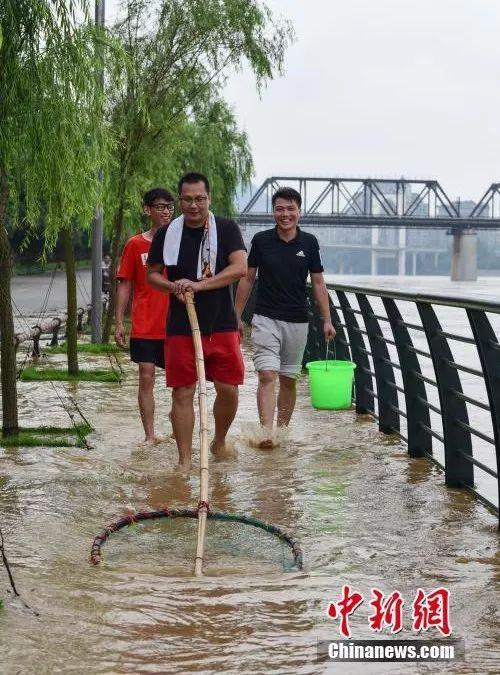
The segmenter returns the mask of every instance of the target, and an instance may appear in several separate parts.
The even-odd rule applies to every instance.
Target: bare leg
[[[195,419],[193,402],[196,385],[185,387],[174,388],[172,394],[172,403],[171,418],[173,430],[176,441],[179,454],[179,468],[183,471],[188,471],[191,467],[192,439]]]
[[[275,387],[278,374],[274,371],[268,370],[262,370],[258,372],[259,382],[257,392],[257,403],[260,422],[263,427],[269,431],[269,438],[262,441],[258,446],[267,449],[272,448],[273,444],[271,438],[273,426],[276,403],[276,394]]]
[[[168,417],[170,422],[172,426],[172,431],[170,435],[171,438],[175,438],[175,434],[173,432],[172,412],[172,408],[173,404],[172,402],[170,412],[168,413]]]
[[[275,384],[277,377],[277,372],[268,370],[262,370],[258,372],[257,403],[260,422],[262,426],[271,429],[273,425],[276,402]]]
[[[279,389],[277,406],[278,408],[277,423],[279,427],[288,426],[294,410],[296,401],[296,379],[291,377],[284,376],[280,374],[279,379],[280,385]]]
[[[153,390],[154,392],[155,374],[155,365],[151,363],[139,362],[139,380],[138,401],[141,418],[145,434],[145,439],[148,443],[157,440],[154,433],[154,420],[155,404]]]
[[[238,406],[238,387],[235,385],[229,385],[218,382],[214,382],[216,394],[213,411],[215,422],[215,435],[211,445],[211,450],[215,455],[224,448],[227,433],[235,417]]]

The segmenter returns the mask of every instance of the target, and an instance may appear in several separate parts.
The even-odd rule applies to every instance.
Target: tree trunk
[[[113,221],[112,242],[111,252],[109,298],[107,311],[103,329],[103,343],[109,343],[112,324],[114,318],[116,303],[116,274],[118,266],[119,253],[123,232],[124,209],[125,193],[125,181],[123,180],[120,187],[118,204]]]
[[[2,432],[6,435],[12,435],[18,433],[18,416],[16,374],[16,355],[14,341],[14,327],[11,296],[11,276],[12,260],[10,246],[5,225],[5,218],[9,193],[9,186],[5,172],[0,167],[0,328],[1,342],[0,349],[1,353],[0,360],[2,400]]]
[[[66,336],[68,374],[77,375],[79,370],[78,363],[77,338],[77,294],[76,273],[75,260],[72,239],[72,232],[70,227],[65,227],[62,231],[61,235],[64,254],[66,273],[67,299],[67,313]]]

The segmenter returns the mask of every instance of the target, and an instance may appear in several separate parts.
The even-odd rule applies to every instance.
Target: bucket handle
[[[326,344],[325,365],[325,370],[326,372],[328,368],[328,364],[329,346],[330,340],[326,340]],[[336,345],[335,340],[336,339],[332,338],[334,353],[334,360],[336,360]]]

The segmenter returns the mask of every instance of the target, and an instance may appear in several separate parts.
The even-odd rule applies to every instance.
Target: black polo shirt
[[[237,327],[232,290],[232,285],[222,288],[196,293],[196,308],[201,334],[208,335],[217,332],[237,331]],[[196,280],[199,252],[203,234],[203,227],[191,228],[184,225],[179,251],[177,265],[167,267],[167,275],[170,282],[182,279]],[[239,228],[234,221],[216,216],[217,236],[217,254],[215,275],[229,265],[229,255],[238,250],[246,250]],[[191,335],[186,306],[171,293],[166,330],[167,335]],[[148,265],[164,264],[163,251],[167,226],[161,226],[154,235],[147,261]]]
[[[258,233],[253,237],[248,262],[249,267],[258,269],[258,287],[255,313],[274,319],[291,322],[304,323],[308,321],[307,311],[306,288],[308,274],[323,272],[323,268],[316,237],[297,228],[297,235],[293,240],[286,242],[280,238],[276,228]]]

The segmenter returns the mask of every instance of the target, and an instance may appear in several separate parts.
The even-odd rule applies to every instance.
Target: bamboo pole
[[[201,335],[192,293],[186,293],[186,305],[193,339],[198,382],[198,395],[200,418],[200,495],[198,515],[198,522],[197,545],[194,572],[195,576],[202,576],[202,570],[204,555],[205,538],[208,504],[208,492],[209,480],[208,457],[209,453],[208,438],[208,419],[207,396],[205,370],[202,346]]]

